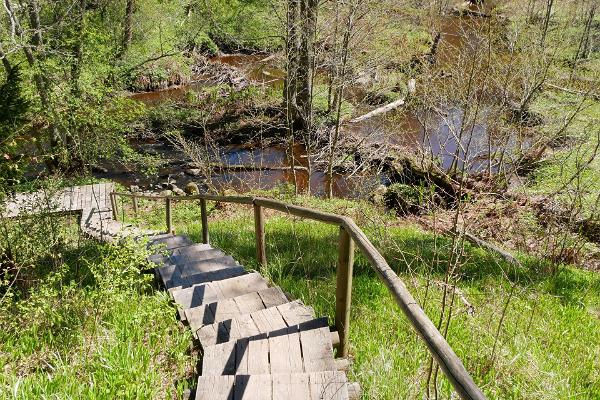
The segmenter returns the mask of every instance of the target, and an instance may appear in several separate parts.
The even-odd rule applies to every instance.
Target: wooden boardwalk
[[[168,234],[158,234],[122,224],[113,220],[109,194],[114,188],[112,184],[99,184],[68,188],[52,195],[43,193],[21,194],[9,200],[4,209],[3,217],[18,217],[42,212],[67,213],[80,213],[82,231],[92,237],[105,241],[115,241],[127,236],[143,239],[154,253],[148,258],[156,264],[156,276],[161,285],[171,294],[181,320],[188,325],[203,354],[195,396],[195,400],[272,400],[344,400],[358,397],[360,389],[357,384],[349,383],[344,371],[349,366],[346,360],[334,358],[334,347],[339,341],[338,335],[330,330],[327,318],[316,316],[312,308],[297,300],[290,299],[280,288],[271,286],[259,273],[247,270],[230,256],[207,244],[195,244],[187,237]]]
[[[80,216],[80,227],[83,233],[99,240],[110,242],[116,241],[125,236],[139,236],[150,232],[141,230],[129,225],[123,224],[113,220],[110,199],[110,194],[114,189],[114,183],[103,183],[97,184],[71,187],[52,193],[41,191],[30,193],[19,193],[9,199],[4,205],[1,216],[11,218],[35,214],[50,213],[73,214]]]

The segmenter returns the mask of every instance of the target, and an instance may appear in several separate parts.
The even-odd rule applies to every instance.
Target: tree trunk
[[[296,123],[298,128],[304,131],[311,129],[312,119],[312,83],[314,59],[314,40],[316,27],[317,9],[317,0],[300,0],[300,6],[301,28],[297,80],[298,84],[297,103],[299,113],[298,120]]]
[[[341,63],[339,81],[339,85],[336,96],[337,102],[335,105],[336,109],[336,118],[333,136],[330,145],[330,149],[328,163],[327,178],[327,194],[329,199],[333,198],[333,170],[334,158],[339,138],[340,132],[341,112],[346,75],[346,71],[349,49],[350,39],[354,25],[354,16],[356,9],[353,5],[347,17],[346,28],[342,42],[341,55]]]
[[[43,111],[47,113],[50,124],[50,147],[55,150],[64,142],[59,130],[55,122],[54,113],[50,98],[48,81],[40,72],[36,72],[34,76],[34,81],[40,100]],[[20,23],[12,7],[10,0],[4,0],[4,5],[17,36],[23,37],[24,33]],[[22,48],[28,63],[34,70],[37,70],[37,60],[30,46],[23,46]],[[32,22],[39,23],[39,15],[36,0],[30,0],[28,7],[30,10],[30,18],[34,14]],[[39,25],[33,27],[36,32],[36,36],[40,36],[35,40],[41,43],[41,29]],[[47,160],[47,166],[51,171],[57,167],[55,161]]]
[[[43,43],[42,36],[42,32],[39,14],[39,6],[36,0],[28,0],[27,7],[31,26],[33,30],[32,43],[36,49],[36,51],[40,49]]]
[[[289,0],[287,11],[287,27],[286,50],[286,78],[284,84],[284,96],[285,106],[287,114],[288,126],[293,129],[294,121],[297,116],[297,107],[296,102],[298,90],[297,76],[299,61],[298,63],[299,38],[298,36],[299,6],[298,0]]]
[[[289,0],[288,5],[287,27],[288,35],[286,44],[287,52],[287,76],[284,88],[284,96],[290,124],[294,130],[305,131],[311,129],[312,117],[312,86],[314,62],[314,41],[316,28],[317,8],[317,0]]]
[[[545,43],[551,17],[552,13],[553,6],[554,0],[547,0],[546,11],[543,23],[542,32],[540,41],[540,45],[545,48]]]
[[[599,4],[594,1],[590,5],[586,22],[586,24],[583,36],[583,40],[582,53],[581,51],[582,58],[589,58],[591,53],[592,45],[592,28],[596,14],[597,9]]]
[[[6,54],[4,52],[1,43],[0,44],[0,58],[2,61],[3,66],[5,70],[7,76],[11,73],[12,69],[12,67],[8,59]]]
[[[132,29],[133,21],[133,16],[135,9],[135,0],[127,0],[126,4],[126,8],[124,24],[124,31],[121,54],[123,54],[130,48],[133,36],[133,27]]]

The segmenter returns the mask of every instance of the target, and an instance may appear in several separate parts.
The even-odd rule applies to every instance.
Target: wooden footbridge
[[[486,399],[458,358],[394,272],[356,224],[349,218],[261,198],[202,195],[181,197],[153,196],[114,192],[112,183],[68,188],[50,196],[41,192],[15,196],[4,207],[4,217],[16,217],[38,212],[40,204],[46,205],[47,212],[78,213],[81,217],[80,227],[84,233],[103,241],[116,241],[126,236],[132,236],[147,243],[153,254],[148,258],[156,264],[156,279],[171,294],[180,319],[189,326],[203,354],[195,395],[196,400],[274,399],[338,400],[360,398],[360,386],[347,380],[348,333],[350,326],[350,302],[355,244],[371,263],[396,300],[401,310],[423,340],[460,397],[464,399]],[[267,208],[295,216],[337,225],[340,229],[336,300],[335,328],[329,326],[327,317],[317,317],[311,307],[291,298],[256,272],[243,267],[234,258],[209,244],[207,201],[228,202],[252,206],[254,210],[257,258],[261,264],[266,264],[264,216],[263,210]],[[133,198],[135,208],[139,198],[165,202],[167,234],[145,231],[116,222],[118,196]],[[188,237],[174,234],[171,213],[173,201],[199,201],[204,243],[194,244]]]

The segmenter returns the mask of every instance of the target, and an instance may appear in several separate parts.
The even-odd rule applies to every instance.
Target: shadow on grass
[[[280,219],[267,222],[266,235],[268,267],[262,271],[255,258],[255,240],[253,226],[249,220],[239,219],[231,221],[216,221],[211,224],[211,242],[233,256],[246,266],[271,274],[273,278],[282,277],[289,279],[330,280],[335,278],[337,259],[338,228],[322,224],[315,224],[302,221],[294,223]],[[563,303],[578,304],[582,296],[592,292],[600,293],[600,277],[569,267],[560,268],[557,273],[551,274],[547,265],[541,260],[530,257],[520,257],[521,266],[513,265],[478,247],[465,243],[460,265],[456,271],[460,281],[483,290],[493,281],[509,285],[514,283],[519,288],[525,289],[535,287],[553,295],[560,296]],[[412,229],[390,228],[386,239],[378,239],[366,232],[394,270],[400,275],[414,274],[435,279],[443,279],[451,259],[452,239],[448,237],[438,237]],[[366,258],[356,251],[354,277],[377,278],[376,273]],[[196,227],[189,232],[194,241],[200,241],[200,228]]]

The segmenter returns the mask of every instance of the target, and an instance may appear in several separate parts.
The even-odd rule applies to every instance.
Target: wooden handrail
[[[476,384],[446,340],[410,293],[405,285],[364,233],[351,218],[294,205],[284,203],[280,201],[259,197],[235,196],[220,196],[204,194],[189,196],[158,196],[112,192],[111,198],[118,196],[156,200],[200,200],[204,205],[206,200],[254,205],[255,227],[257,238],[257,256],[259,263],[265,264],[263,207],[299,217],[340,226],[340,250],[339,254],[336,299],[336,324],[340,338],[340,353],[347,356],[353,257],[354,242],[369,261],[394,298],[400,308],[424,342],[432,355],[461,398],[467,400],[484,400],[485,396]],[[206,210],[205,205],[202,209],[203,235],[208,242]]]

